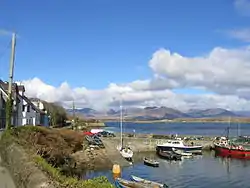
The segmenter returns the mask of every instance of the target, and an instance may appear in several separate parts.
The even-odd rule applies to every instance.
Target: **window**
[[[30,112],[30,105],[27,105],[27,112]]]
[[[25,105],[22,105],[22,110],[24,113],[25,109]]]

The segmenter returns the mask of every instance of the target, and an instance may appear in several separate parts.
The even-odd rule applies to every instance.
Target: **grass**
[[[107,179],[106,177],[99,177],[94,179],[86,180],[81,180],[74,176],[74,170],[76,170],[74,167],[75,161],[71,158],[71,154],[82,149],[85,143],[82,135],[76,132],[71,130],[61,129],[51,129],[42,127],[26,126],[22,126],[20,127],[11,129],[4,132],[1,139],[2,144],[7,146],[11,143],[14,142],[22,146],[31,158],[37,165],[41,169],[45,172],[62,187],[79,188],[112,188],[113,186]]]

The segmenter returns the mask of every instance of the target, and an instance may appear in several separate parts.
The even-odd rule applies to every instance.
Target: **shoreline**
[[[143,124],[145,123],[150,124],[159,123],[205,123],[228,123],[229,121],[225,119],[220,120],[198,119],[194,119],[190,120],[124,120],[124,122],[133,123]],[[231,119],[230,123],[239,123],[250,124],[250,119]],[[112,119],[114,120],[101,120],[105,123],[110,123],[108,122],[114,123],[119,122],[118,118],[117,120]]]

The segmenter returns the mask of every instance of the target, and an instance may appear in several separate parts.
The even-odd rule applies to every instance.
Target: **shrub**
[[[81,188],[110,188],[114,186],[108,182],[107,178],[103,177],[98,178],[90,180],[79,180],[73,176],[76,169],[75,166],[75,161],[71,158],[71,154],[77,151],[82,149],[82,144],[86,142],[83,135],[74,131],[65,129],[55,129],[42,127],[30,126],[24,126],[6,130],[2,136],[1,142],[15,142],[23,146],[26,151],[30,153],[33,158],[34,162],[43,170],[47,173],[55,180],[59,182],[62,187]],[[68,176],[65,175],[72,175]]]

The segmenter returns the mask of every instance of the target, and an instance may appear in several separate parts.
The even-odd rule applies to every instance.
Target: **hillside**
[[[136,108],[128,108],[123,110],[123,114],[125,119],[130,120],[159,120],[168,119],[170,120],[182,118],[210,118],[241,117],[246,117],[248,116],[243,114],[245,113],[239,113],[220,108],[206,109],[192,109],[186,112],[183,112],[179,110],[162,106],[160,107],[152,106],[154,107]],[[81,116],[85,118],[108,119],[118,119],[120,116],[120,110],[110,109],[106,111],[99,111],[89,108],[85,108],[81,109],[76,109],[75,112],[78,116]],[[72,114],[72,110],[71,109],[66,111],[69,113]]]

